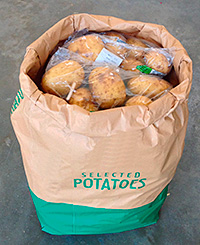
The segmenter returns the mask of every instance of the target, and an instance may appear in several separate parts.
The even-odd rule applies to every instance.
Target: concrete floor
[[[200,244],[200,211],[200,183],[199,179],[200,147],[200,119],[199,115],[200,101],[200,34],[200,0],[169,0],[161,2],[155,0],[143,1],[123,0],[123,2],[118,0],[107,1],[101,0],[96,1],[92,0],[77,0],[73,1],[65,0],[28,0],[0,0],[0,71],[1,77],[0,82],[1,86],[0,95],[0,191],[0,244],[15,245],[21,244],[60,244],[107,244],[130,244],[143,245],[154,244],[159,245]],[[9,112],[14,98],[19,88],[18,76],[19,72],[19,67],[24,55],[26,47],[60,19],[68,15],[82,12],[106,15],[111,15],[129,20],[135,20],[163,24],[185,47],[193,61],[193,68],[194,72],[192,89],[189,100],[190,115],[185,144],[185,149],[174,179],[170,185],[169,190],[171,194],[166,200],[160,214],[160,220],[156,225],[127,232],[117,234],[82,236],[52,236],[41,231],[28,189],[21,158],[20,149],[12,128],[9,117]]]

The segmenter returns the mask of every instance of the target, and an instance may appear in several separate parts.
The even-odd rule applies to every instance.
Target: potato
[[[101,108],[105,109],[110,108],[121,105],[123,104],[126,98],[126,89],[124,83],[121,78],[115,71],[110,68],[106,67],[98,67],[93,70],[90,74],[89,79],[89,85],[92,95],[94,99],[99,105]]]
[[[144,62],[145,60],[146,65],[155,70],[164,74],[168,74],[170,71],[172,66],[168,60],[165,55],[160,52],[154,50],[150,50],[145,54],[144,58]]]
[[[112,43],[114,42],[107,42],[106,41],[105,46],[109,51],[118,56],[124,58],[126,56],[127,50],[126,48],[119,43],[118,42]]]
[[[143,61],[143,60],[145,53],[144,48],[148,48],[148,46],[140,40],[136,38],[132,37],[131,37],[126,40],[126,43],[132,46],[133,46],[134,49],[132,49],[128,50],[128,53],[129,57],[135,58],[141,61]],[[136,48],[139,47],[138,49]]]
[[[131,37],[126,40],[127,44],[135,46],[144,48],[148,48],[148,46],[140,40],[136,38],[132,37]]]
[[[92,35],[88,35],[80,37],[74,40],[69,44],[68,49],[73,52],[77,53],[83,57],[91,61],[95,61],[97,57],[101,51],[104,47],[104,44],[100,37],[99,37],[96,35],[90,34]]]
[[[141,75],[134,77],[128,81],[127,88],[134,94],[142,95],[146,96],[150,98],[157,97],[161,96],[165,91],[171,88],[171,86],[168,82],[163,79],[158,78],[160,77],[149,75]]]
[[[139,73],[141,72],[137,69],[136,68],[137,66],[144,65],[143,63],[138,60],[137,60],[133,58],[127,57],[129,58],[125,58],[121,64],[120,67],[125,70],[133,71],[134,72]]]
[[[79,106],[87,110],[88,111],[97,111],[98,109],[98,107],[93,101],[92,95],[90,91],[86,88],[80,88],[75,91],[74,92],[71,97],[69,101],[69,104],[74,104]]]
[[[67,60],[61,63],[60,63],[53,67],[45,73],[42,79],[41,83],[43,91],[52,94],[60,96],[60,97],[65,96],[68,94],[73,83],[75,82],[75,88],[77,88],[81,85],[84,78],[84,71],[82,67],[78,62],[71,60]]]
[[[145,96],[136,96],[131,98],[126,102],[125,106],[140,105],[149,105],[152,101],[152,100]]]
[[[104,34],[105,36],[114,37],[116,41],[119,39],[122,41],[126,42],[126,38],[121,34],[117,32],[113,31],[109,32],[108,32]]]
[[[120,56],[121,57],[125,57],[126,52],[127,52],[126,48],[122,45],[121,46],[120,40],[124,42],[126,41],[126,38],[122,35],[120,33],[114,32],[109,32],[103,35],[110,37],[108,38],[110,38],[110,42],[109,39],[107,39],[103,40],[105,44],[105,46],[108,50],[116,55]]]

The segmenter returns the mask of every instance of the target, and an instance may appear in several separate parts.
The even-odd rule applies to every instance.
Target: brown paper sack
[[[113,17],[84,14],[79,14],[66,17],[60,21],[27,47],[27,51],[20,69],[20,83],[23,94],[15,104],[11,115],[11,119],[17,138],[20,143],[24,166],[30,189],[38,197],[46,202],[57,203],[63,203],[98,208],[126,210],[141,207],[154,201],[172,179],[183,151],[184,141],[188,119],[188,108],[187,103],[192,81],[192,63],[186,51],[178,40],[173,37],[163,26],[135,21],[127,21]],[[91,113],[75,105],[69,105],[66,101],[51,94],[44,94],[38,87],[49,55],[58,43],[65,40],[74,32],[87,27],[90,31],[106,31],[113,30],[143,38],[157,43],[166,48],[174,47],[176,51],[173,63],[174,69],[170,78],[172,83],[176,80],[180,83],[164,96],[147,106],[140,106],[120,107]]]

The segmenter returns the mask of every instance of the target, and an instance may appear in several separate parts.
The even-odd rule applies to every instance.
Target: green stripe
[[[112,233],[121,232],[147,226],[156,223],[159,217],[158,213],[165,199],[167,194],[168,187],[167,185],[154,201],[144,206],[132,209],[114,209],[96,208],[63,203],[57,203],[47,202],[39,198],[30,190],[31,195],[35,206],[38,218],[41,224],[42,230],[48,233],[55,235],[82,234],[95,234]]]

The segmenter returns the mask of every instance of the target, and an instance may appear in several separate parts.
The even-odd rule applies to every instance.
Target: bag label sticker
[[[135,68],[137,69],[143,73],[148,74],[150,74],[152,70],[153,69],[145,65],[139,65]]]
[[[123,59],[122,59],[116,55],[104,48],[103,48],[98,56],[95,61],[96,62],[103,63],[107,63],[115,66],[119,66],[122,63]]]

